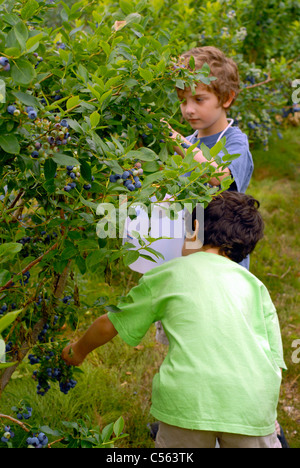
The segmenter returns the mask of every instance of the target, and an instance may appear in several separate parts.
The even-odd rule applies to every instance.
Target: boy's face
[[[221,106],[216,95],[214,93],[210,92],[203,86],[200,83],[195,89],[195,93],[193,96],[191,88],[186,88],[183,90],[177,88],[178,97],[181,102],[181,111],[184,118],[191,126],[195,130],[199,130],[200,136],[207,134],[208,135],[216,133],[223,130],[222,126],[227,123],[226,116],[226,112],[225,108],[227,103]]]

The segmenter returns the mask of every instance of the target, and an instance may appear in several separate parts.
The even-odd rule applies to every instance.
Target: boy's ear
[[[225,109],[229,108],[232,102],[235,97],[235,93],[232,89],[229,93],[229,97],[226,102],[223,103],[223,108],[225,108]]]

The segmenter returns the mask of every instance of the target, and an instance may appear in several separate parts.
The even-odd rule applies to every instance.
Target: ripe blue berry
[[[124,171],[122,175],[122,178],[125,180],[126,179],[130,176],[130,172],[128,171]]]
[[[86,184],[82,187],[86,190],[92,189],[91,188],[91,184]]]
[[[11,105],[7,107],[7,112],[12,115],[13,115],[16,109],[16,107],[12,105]]]
[[[37,117],[37,111],[35,110],[30,110],[28,113],[28,117],[32,120],[36,119]]]
[[[0,57],[0,65],[3,67],[7,66],[9,64],[9,60],[5,57]]]

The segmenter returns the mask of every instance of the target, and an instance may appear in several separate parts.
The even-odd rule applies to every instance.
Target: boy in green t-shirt
[[[183,256],[165,263],[147,272],[130,292],[125,302],[119,303],[119,313],[109,313],[98,318],[77,342],[66,347],[63,352],[63,359],[71,365],[79,365],[91,351],[109,341],[118,333],[125,342],[133,346],[138,345],[152,324],[160,319],[170,343],[168,353],[153,381],[151,414],[161,422],[156,439],[156,448],[214,448],[217,439],[221,448],[281,448],[275,429],[276,413],[281,382],[281,369],[286,368],[283,357],[280,329],[276,311],[265,286],[251,272],[237,264],[254,250],[257,241],[263,237],[263,222],[258,209],[259,203],[250,196],[236,192],[224,192],[213,200],[204,211],[204,239],[203,246],[199,239],[201,228],[195,208],[192,221],[193,231],[184,243]]]

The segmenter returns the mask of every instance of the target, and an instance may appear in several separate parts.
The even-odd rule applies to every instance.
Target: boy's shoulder
[[[197,274],[207,276],[211,272],[213,276],[224,275],[229,275],[234,271],[240,272],[240,274],[261,284],[260,280],[249,271],[249,270],[235,262],[223,256],[212,253],[207,253],[201,251],[185,256],[178,257],[163,263],[153,268],[144,274],[143,278],[150,281],[162,278],[164,276],[169,279],[172,276],[177,276],[184,277],[183,273],[188,273],[192,271]],[[215,275],[217,271],[219,275]]]
[[[248,137],[239,127],[235,126],[230,126],[223,135],[226,137],[226,146],[233,143],[236,144],[243,145],[249,148],[249,144]],[[208,146],[216,144],[222,132],[213,135],[207,136],[209,137],[198,138],[198,130],[197,130],[186,138],[193,144],[197,141],[202,142]]]

